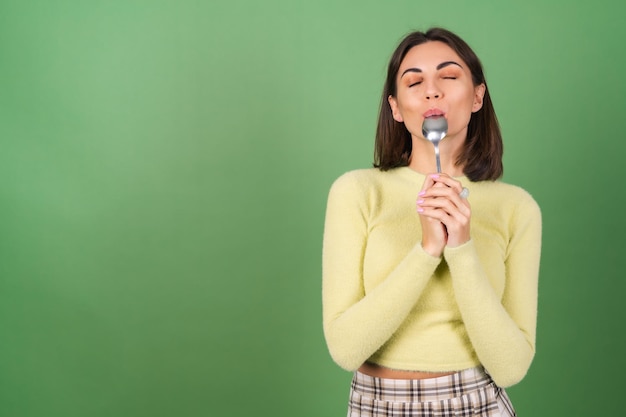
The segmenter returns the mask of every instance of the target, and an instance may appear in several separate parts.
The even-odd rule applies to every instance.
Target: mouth
[[[424,118],[435,117],[441,117],[445,115],[445,114],[442,110],[434,108],[435,109],[430,109],[426,112],[423,115]]]

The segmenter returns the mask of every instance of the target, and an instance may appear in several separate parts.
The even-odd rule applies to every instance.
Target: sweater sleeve
[[[456,248],[446,248],[443,253],[450,268],[456,299],[471,342],[481,363],[499,386],[506,387],[513,385],[520,381],[528,371],[535,352],[536,321],[537,313],[537,294],[541,238],[541,214],[536,202],[529,197],[527,201],[518,205],[512,217],[510,235],[505,262],[505,286],[502,298],[498,297],[483,269],[472,240]]]
[[[366,294],[363,283],[363,261],[367,243],[369,210],[367,191],[351,176],[347,174],[338,179],[331,188],[328,199],[323,244],[323,267],[322,292],[324,333],[331,356],[338,365],[347,370],[355,370],[379,349],[401,325],[417,301],[426,284],[441,260],[426,253],[418,243],[380,284]]]

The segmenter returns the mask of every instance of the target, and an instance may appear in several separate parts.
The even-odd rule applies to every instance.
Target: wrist
[[[467,238],[469,239],[461,240],[455,240],[449,239],[446,246],[451,248],[455,248],[463,245],[469,241],[471,239]]]
[[[445,246],[452,248],[460,246],[468,242],[471,238],[472,237],[467,234],[464,233],[460,234],[454,235],[450,235],[448,236],[447,245]]]
[[[421,245],[423,250],[428,254],[433,257],[437,258],[441,257],[444,249],[437,246],[438,245],[430,244],[427,242],[422,241]]]

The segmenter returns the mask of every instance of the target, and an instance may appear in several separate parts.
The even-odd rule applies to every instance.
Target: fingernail
[[[417,212],[421,213],[424,212],[424,209],[420,207],[417,209]]]
[[[418,201],[417,199],[417,204],[422,204],[424,201],[424,199],[419,199]]]
[[[425,191],[421,191],[417,194],[420,196],[426,195],[425,194],[426,192]]]
[[[431,174],[431,178],[436,179],[440,178],[439,177],[439,175],[437,174]]]

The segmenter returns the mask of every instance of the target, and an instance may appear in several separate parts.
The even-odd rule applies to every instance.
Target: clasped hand
[[[422,228],[422,246],[425,251],[433,256],[440,257],[446,246],[455,247],[467,242],[470,238],[470,225],[471,211],[469,202],[458,195],[464,189],[459,181],[443,173],[427,175],[422,188],[418,195],[417,203],[417,210],[419,214]]]

